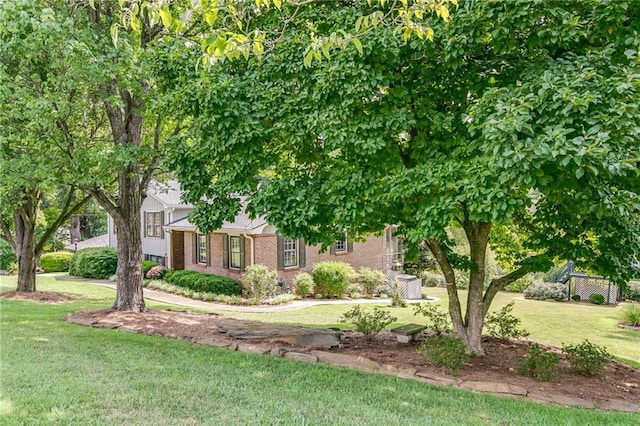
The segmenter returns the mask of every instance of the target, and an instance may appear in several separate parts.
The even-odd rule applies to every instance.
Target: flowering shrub
[[[565,284],[544,282],[537,282],[534,283],[524,290],[523,294],[525,298],[529,299],[546,300],[544,299],[564,300],[567,298]]]
[[[158,280],[162,278],[166,269],[163,265],[156,265],[151,268],[146,274],[146,278]]]

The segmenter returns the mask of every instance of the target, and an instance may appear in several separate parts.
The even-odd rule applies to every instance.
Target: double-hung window
[[[240,269],[242,268],[241,259],[241,241],[239,236],[229,236],[229,268]]]
[[[284,268],[298,266],[298,239],[284,239]]]
[[[162,212],[145,212],[145,236],[151,238],[162,238]]]
[[[207,245],[208,245],[207,235],[203,234],[197,234],[196,239],[196,256],[198,264],[207,264],[207,257],[208,249]]]

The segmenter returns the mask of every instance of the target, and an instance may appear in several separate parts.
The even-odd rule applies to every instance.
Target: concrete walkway
[[[181,306],[200,309],[212,312],[221,311],[225,311],[255,313],[261,313],[282,312],[299,310],[315,306],[324,305],[363,304],[376,304],[391,305],[391,298],[383,299],[364,299],[316,300],[295,300],[286,304],[276,305],[244,306],[201,301],[173,294],[150,289],[144,288],[143,293],[145,299]],[[88,279],[66,275],[55,275],[56,279],[96,285],[116,290],[116,286],[114,282],[108,280]],[[407,303],[437,302],[439,299],[431,296],[429,299],[411,300],[406,300]]]

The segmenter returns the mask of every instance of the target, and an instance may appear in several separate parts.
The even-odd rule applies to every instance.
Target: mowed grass
[[[571,409],[500,398],[443,387],[435,387],[411,380],[358,372],[316,364],[306,364],[273,357],[246,354],[204,347],[184,342],[67,324],[60,319],[77,310],[109,308],[115,292],[108,289],[70,282],[62,282],[50,277],[38,277],[39,290],[63,292],[81,297],[73,301],[52,305],[23,301],[0,299],[0,425],[76,424],[89,425],[138,425],[307,424],[318,425],[349,424],[383,425],[398,424],[416,425],[555,424],[638,424],[638,415]],[[16,278],[0,277],[0,292],[13,289]]]

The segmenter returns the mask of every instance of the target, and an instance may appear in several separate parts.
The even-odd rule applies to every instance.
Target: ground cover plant
[[[58,319],[79,310],[108,308],[112,303],[113,291],[102,287],[57,280],[53,277],[39,277],[39,289],[49,291],[60,291],[77,296],[77,300],[53,305],[43,305],[32,302],[1,299],[3,314],[0,319],[3,335],[0,370],[4,382],[0,396],[0,424],[112,424],[116,425],[209,424],[213,418],[217,424],[271,424],[276,417],[282,424],[426,424],[438,425],[502,423],[523,424],[635,424],[637,416],[549,406],[466,392],[445,387],[435,387],[415,381],[287,360],[202,347],[186,342],[66,324]],[[15,278],[0,277],[0,291],[12,290],[15,285]],[[224,377],[224,380],[203,380],[203,377]],[[160,306],[149,300],[148,306],[153,309]],[[24,361],[24,353],[29,353],[29,363]]]
[[[640,327],[640,303],[635,302],[629,304],[622,309],[620,316],[620,320],[621,324],[634,327]]]

